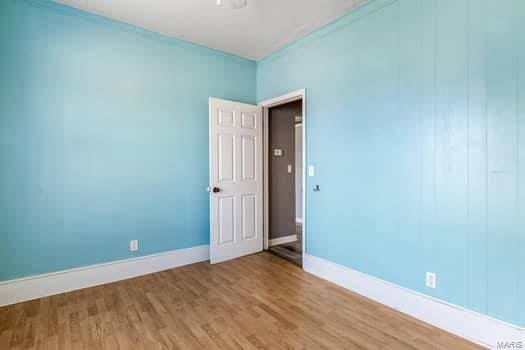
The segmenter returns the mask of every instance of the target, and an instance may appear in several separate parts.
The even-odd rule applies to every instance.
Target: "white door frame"
[[[306,89],[300,89],[274,98],[263,101],[257,104],[263,108],[263,167],[264,171],[263,192],[264,219],[263,224],[263,249],[268,250],[269,230],[269,170],[269,132],[268,128],[269,122],[269,108],[281,105],[298,100],[302,100],[302,151],[303,155],[302,160],[303,164],[302,175],[303,188],[302,195],[302,247],[302,258],[304,263],[306,235],[306,161],[306,127],[307,123],[306,112]]]

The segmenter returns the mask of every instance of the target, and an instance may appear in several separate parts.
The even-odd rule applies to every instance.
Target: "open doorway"
[[[268,115],[268,130],[269,136],[268,140],[269,152],[268,166],[269,174],[268,182],[269,218],[269,251],[300,266],[302,266],[302,167],[302,99],[269,108]]]
[[[304,153],[304,90],[292,97],[288,95],[272,100],[264,109],[265,123],[265,248],[272,253],[302,267],[304,243],[303,229],[304,221]]]
[[[305,90],[303,89],[262,102],[258,106],[215,98],[209,98],[209,108],[210,182],[207,189],[210,194],[210,262],[214,264],[251,254],[277,246],[284,249],[273,249],[286,254],[279,254],[298,265],[302,265],[306,238],[305,197],[305,141],[306,117],[305,112]],[[274,131],[270,131],[270,114],[281,115],[282,110],[287,112],[273,124]],[[283,126],[278,123],[281,119],[286,121],[288,131],[284,132]],[[276,190],[284,179],[286,188]],[[272,141],[274,145],[270,146],[270,132]]]

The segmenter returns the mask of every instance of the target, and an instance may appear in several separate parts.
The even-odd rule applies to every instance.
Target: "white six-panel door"
[[[210,260],[212,264],[261,251],[263,244],[263,206],[262,195],[263,191],[262,144],[262,111],[260,107],[236,102],[210,98],[210,193],[211,223]]]

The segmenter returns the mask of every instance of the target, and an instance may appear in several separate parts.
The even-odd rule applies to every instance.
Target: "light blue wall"
[[[324,28],[259,62],[257,72],[257,97],[259,101],[301,88],[307,88],[307,163],[316,166],[316,176],[307,182],[307,252],[429,295],[517,324],[525,326],[525,0],[376,0]],[[438,285],[435,291],[424,286],[426,270],[437,273]],[[311,191],[313,184],[320,184],[321,192]]]
[[[401,285],[516,324],[525,325],[525,18],[524,0],[376,0],[258,63],[255,85],[256,63],[168,38],[48,2],[7,0],[0,2],[0,281],[8,279],[131,257],[128,248],[129,239],[140,239],[140,255],[206,244],[209,240],[208,170],[208,96],[212,96],[252,103],[300,88],[307,88],[307,162],[316,166],[316,176],[307,180],[307,252]],[[438,288],[432,291],[423,285],[426,270],[438,273]],[[310,191],[313,184],[321,185],[321,192]]]
[[[208,195],[205,191],[208,181],[208,97],[212,96],[255,103],[255,63],[247,60],[158,35],[45,1],[8,1],[0,1],[0,281],[8,279],[131,257],[128,244],[131,239],[140,239],[139,256],[209,243],[209,212]]]

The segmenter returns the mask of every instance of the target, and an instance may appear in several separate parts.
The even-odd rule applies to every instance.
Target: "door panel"
[[[256,129],[257,115],[256,113],[242,113],[241,121],[241,125],[243,128],[252,129]]]
[[[252,136],[242,136],[242,153],[241,163],[242,173],[242,181],[256,181],[255,173],[256,175],[256,138]]]
[[[233,127],[235,118],[234,117],[234,111],[223,110],[219,109],[218,112],[218,125],[222,127]]]
[[[234,242],[235,238],[235,196],[229,197],[223,197],[219,198],[219,213],[218,217],[220,218],[219,227],[219,238],[218,245],[222,245]]]
[[[262,190],[262,126],[261,107],[211,98],[210,103],[210,171],[210,198],[211,222],[210,259],[212,263],[216,263],[261,251],[263,247],[262,225],[263,221]]]
[[[257,238],[256,228],[257,224],[256,219],[257,215],[256,214],[256,199],[257,199],[256,195],[244,195],[242,198],[242,217],[243,221],[242,230],[242,235],[244,239],[250,239]]]
[[[218,137],[218,169],[219,175],[218,182],[223,183],[228,181],[233,183],[235,170],[234,161],[235,155],[234,136],[230,134],[219,134]]]

